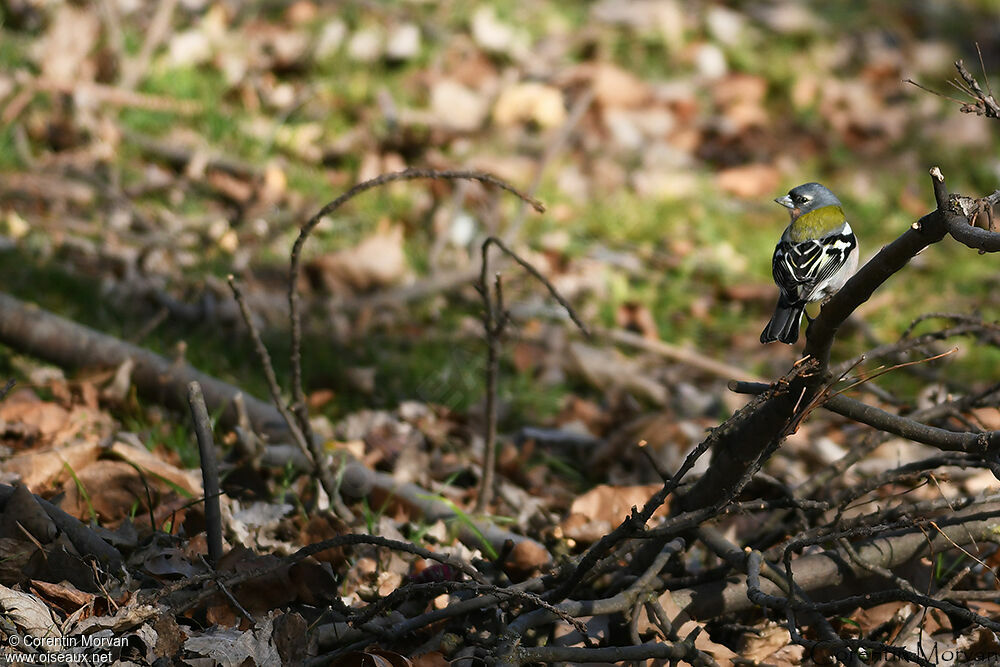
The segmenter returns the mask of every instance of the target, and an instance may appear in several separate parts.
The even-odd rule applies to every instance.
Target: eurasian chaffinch
[[[772,273],[780,292],[775,312],[759,338],[762,344],[777,340],[791,345],[798,340],[801,318],[808,303],[826,299],[838,291],[856,270],[858,262],[858,242],[845,216],[840,200],[823,185],[814,182],[797,186],[775,201],[789,209],[791,221],[777,245],[772,258]]]

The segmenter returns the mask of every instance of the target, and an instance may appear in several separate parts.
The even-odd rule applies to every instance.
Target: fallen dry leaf
[[[562,93],[558,88],[535,82],[523,82],[504,89],[497,100],[493,112],[493,118],[499,127],[508,127],[521,123],[533,123],[543,128],[557,127],[565,122],[567,114]]]
[[[70,475],[66,469],[79,470],[96,461],[101,452],[99,444],[95,442],[82,442],[70,446],[38,452],[29,452],[11,457],[2,463],[4,471],[17,476],[25,486],[34,493],[39,494],[48,492],[55,486],[61,485],[63,480]]]
[[[504,568],[513,581],[523,581],[549,563],[550,557],[548,553],[543,547],[532,541],[526,540],[520,542],[514,546],[504,564]]]
[[[741,656],[756,662],[765,662],[770,656],[791,643],[791,637],[787,628],[769,621],[762,627],[755,627],[753,632],[748,632],[741,637],[739,652]]]
[[[76,612],[82,607],[92,604],[97,596],[91,593],[81,591],[68,582],[60,583],[54,583],[38,580],[31,580],[31,590],[41,597],[57,605],[64,613],[71,614]]]
[[[144,448],[132,446],[121,442],[115,442],[110,451],[126,462],[133,464],[153,476],[164,479],[188,492],[191,496],[200,497],[203,493],[200,474],[196,471],[186,471],[164,461]]]
[[[81,520],[88,521],[95,515],[102,522],[114,522],[130,515],[136,505],[145,508],[147,487],[156,487],[156,480],[147,478],[145,482],[136,469],[123,461],[99,460],[73,472],[75,476],[67,478],[63,484],[64,499],[61,504],[62,509]],[[157,502],[159,494],[153,491],[153,502]]]
[[[640,508],[662,487],[659,483],[649,485],[623,486],[598,485],[573,501],[570,510],[571,515],[576,514],[584,516],[591,520],[604,521],[616,526],[629,515],[633,506]],[[666,516],[669,506],[665,503],[652,516]]]
[[[40,400],[35,397],[32,392],[18,391],[8,397],[6,401],[0,405],[0,418],[8,423],[23,424],[36,430],[43,437],[51,436],[67,426],[70,418],[70,412],[57,404]]]
[[[353,248],[321,256],[306,264],[306,271],[313,285],[333,294],[343,295],[393,284],[402,279],[408,269],[403,244],[403,226],[381,223],[378,231]]]
[[[737,196],[749,199],[757,199],[768,195],[776,191],[780,183],[780,172],[773,165],[758,163],[733,167],[719,171],[716,176],[716,183],[722,190]]]
[[[88,62],[87,58],[96,44],[101,26],[97,13],[84,7],[78,7],[71,4],[57,6],[53,14],[52,21],[43,38],[35,43],[35,58],[40,61],[42,73],[44,77],[58,83],[75,83],[81,81],[93,80],[96,71],[93,63]]]
[[[650,340],[659,340],[659,332],[654,316],[648,307],[638,302],[624,302],[616,309],[615,318],[616,325],[620,328],[635,332]]]
[[[609,62],[599,61],[584,63],[574,68],[568,78],[573,82],[589,82],[594,95],[594,103],[603,108],[641,108],[648,102],[651,95],[650,86],[631,72]]]

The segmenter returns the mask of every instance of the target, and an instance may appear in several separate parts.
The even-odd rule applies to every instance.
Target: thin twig
[[[168,34],[171,26],[171,19],[179,0],[160,0],[157,5],[157,9],[145,33],[145,37],[139,53],[135,58],[124,63],[124,70],[120,83],[123,88],[129,90],[134,89],[145,76],[150,64],[153,54],[162,43]]]
[[[566,311],[574,323],[587,337],[591,336],[589,329],[578,316],[573,308],[545,276],[540,273],[534,266],[508,247],[501,239],[491,236],[484,241],[482,250],[484,257],[489,245],[494,245],[511,258],[548,289],[550,294]]]
[[[497,390],[501,339],[508,319],[503,304],[501,273],[496,273],[495,280],[494,296],[491,296],[486,279],[488,271],[488,244],[484,243],[482,247],[481,274],[475,288],[480,292],[483,303],[483,323],[484,333],[487,343],[487,361],[485,371],[485,402],[484,447],[482,473],[479,492],[475,507],[477,513],[484,513],[492,501],[496,461],[497,409]]]
[[[200,384],[193,380],[188,386],[188,399],[199,449],[205,499],[205,514],[208,555],[208,561],[214,568],[222,557],[222,522],[219,496],[220,492],[218,469],[210,419]]]
[[[272,401],[283,417],[295,443],[307,459],[315,466],[316,462],[301,430],[293,415],[289,412],[281,396],[281,392],[270,356],[250,313],[248,305],[234,276],[230,274],[227,279],[244,321],[250,333],[254,348],[262,368]]]
[[[329,497],[331,505],[338,516],[346,521],[352,521],[353,515],[340,498],[338,479],[327,466],[321,447],[311,435],[307,436],[300,427],[300,423],[290,411],[281,397],[281,392],[269,354],[258,331],[241,290],[234,277],[230,274],[227,281],[239,306],[242,317],[250,332],[256,354],[260,360],[274,405],[284,420],[295,443],[312,466],[314,472]]]
[[[0,387],[0,401],[4,400],[6,397],[16,384],[16,381],[13,379],[9,379],[1,389]]]

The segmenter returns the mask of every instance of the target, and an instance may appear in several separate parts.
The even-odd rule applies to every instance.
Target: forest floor
[[[788,216],[773,200],[798,183],[819,180],[840,196],[866,260],[936,207],[927,169],[939,165],[953,190],[976,198],[997,189],[997,121],[958,109],[974,100],[952,86],[958,58],[983,82],[1000,61],[993,2],[968,0],[942,7],[818,3],[548,2],[260,2],[176,0],[79,3],[0,0],[0,297],[0,336],[0,484],[0,529],[0,629],[9,650],[66,651],[150,665],[161,656],[188,664],[451,664],[460,658],[522,662],[708,661],[794,664],[817,659],[818,622],[793,622],[761,604],[701,609],[683,623],[664,597],[727,580],[724,543],[759,548],[774,562],[889,533],[889,511],[916,522],[996,500],[997,480],[986,466],[951,458],[886,476],[941,453],[821,410],[810,413],[712,527],[665,546],[659,583],[615,571],[642,562],[638,546],[601,562],[568,601],[628,597],[629,607],[542,617],[548,595],[588,550],[663,487],[693,449],[749,399],[729,389],[732,380],[772,382],[793,369],[802,347],[758,342],[776,300],[769,258]],[[948,429],[996,431],[998,273],[974,251],[948,239],[926,250],[853,314],[837,337],[832,364],[845,373],[835,388],[894,413],[938,409],[936,424]],[[992,537],[882,567],[885,581],[950,604],[938,608],[905,596],[836,609],[831,628],[857,652],[887,646],[1000,656],[996,534]],[[267,402],[273,389],[227,278],[233,275],[274,365],[282,406],[296,399],[295,351],[289,316],[289,261],[301,227],[352,185],[406,169],[475,171],[475,178],[429,175],[375,186],[315,222],[290,288],[302,299],[302,401],[316,448],[304,447],[274,408],[238,422],[206,387],[218,450],[224,554],[214,558],[195,424],[173,379],[193,368]],[[79,329],[59,354],[12,332],[14,319],[38,313],[25,302],[104,334],[123,358],[98,357]],[[880,346],[932,334],[937,337],[887,360],[863,355]],[[145,379],[127,344],[162,357],[156,380]],[[496,435],[493,498],[482,499],[485,451]],[[645,526],[651,531],[680,510],[670,495]],[[626,596],[638,580],[661,595],[656,606]],[[556,647],[585,650],[647,647],[634,653],[530,653]],[[60,641],[17,647],[10,639],[44,635]],[[844,521],[866,534],[823,531]],[[483,271],[484,240],[497,239]],[[320,454],[327,479],[309,472]],[[318,554],[297,550],[332,539]],[[487,298],[496,318],[483,325]]]

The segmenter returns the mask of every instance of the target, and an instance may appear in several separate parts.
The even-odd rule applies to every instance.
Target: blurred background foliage
[[[771,200],[802,182],[820,180],[840,196],[867,258],[933,206],[926,169],[940,164],[952,190],[977,197],[994,190],[1000,170],[993,121],[958,112],[958,104],[907,83],[907,79],[964,100],[950,84],[959,57],[979,76],[998,71],[1000,6],[991,0],[944,2],[534,2],[243,2],[103,0],[87,3],[2,0],[0,9],[0,289],[171,355],[179,352],[208,371],[264,394],[262,383],[222,281],[230,271],[246,278],[280,369],[286,356],[282,282],[296,229],[321,205],[358,181],[408,166],[484,169],[536,194],[549,207],[544,216],[521,210],[520,202],[471,184],[401,183],[357,198],[320,227],[307,249],[310,280],[301,287],[321,303],[310,322],[306,353],[309,388],[331,414],[418,398],[464,410],[481,400],[479,305],[468,278],[413,299],[400,295],[437,277],[474,272],[480,241],[492,232],[510,239],[595,325],[623,326],[770,377],[794,361],[798,350],[756,342],[777,295],[770,278],[770,253],[787,217]],[[991,313],[997,304],[997,274],[989,259],[947,241],[924,253],[859,311],[834,352],[841,359],[899,337],[913,318],[928,311]],[[567,372],[549,359],[563,352],[543,289],[504,267],[515,323],[500,392],[518,419],[543,420],[557,412],[569,391],[587,392],[587,373]],[[993,349],[965,345],[947,360],[960,383],[995,374],[1000,358]],[[896,373],[885,381],[912,392],[905,375]],[[386,294],[389,306],[363,307],[377,294]],[[17,365],[0,355],[4,370]]]

